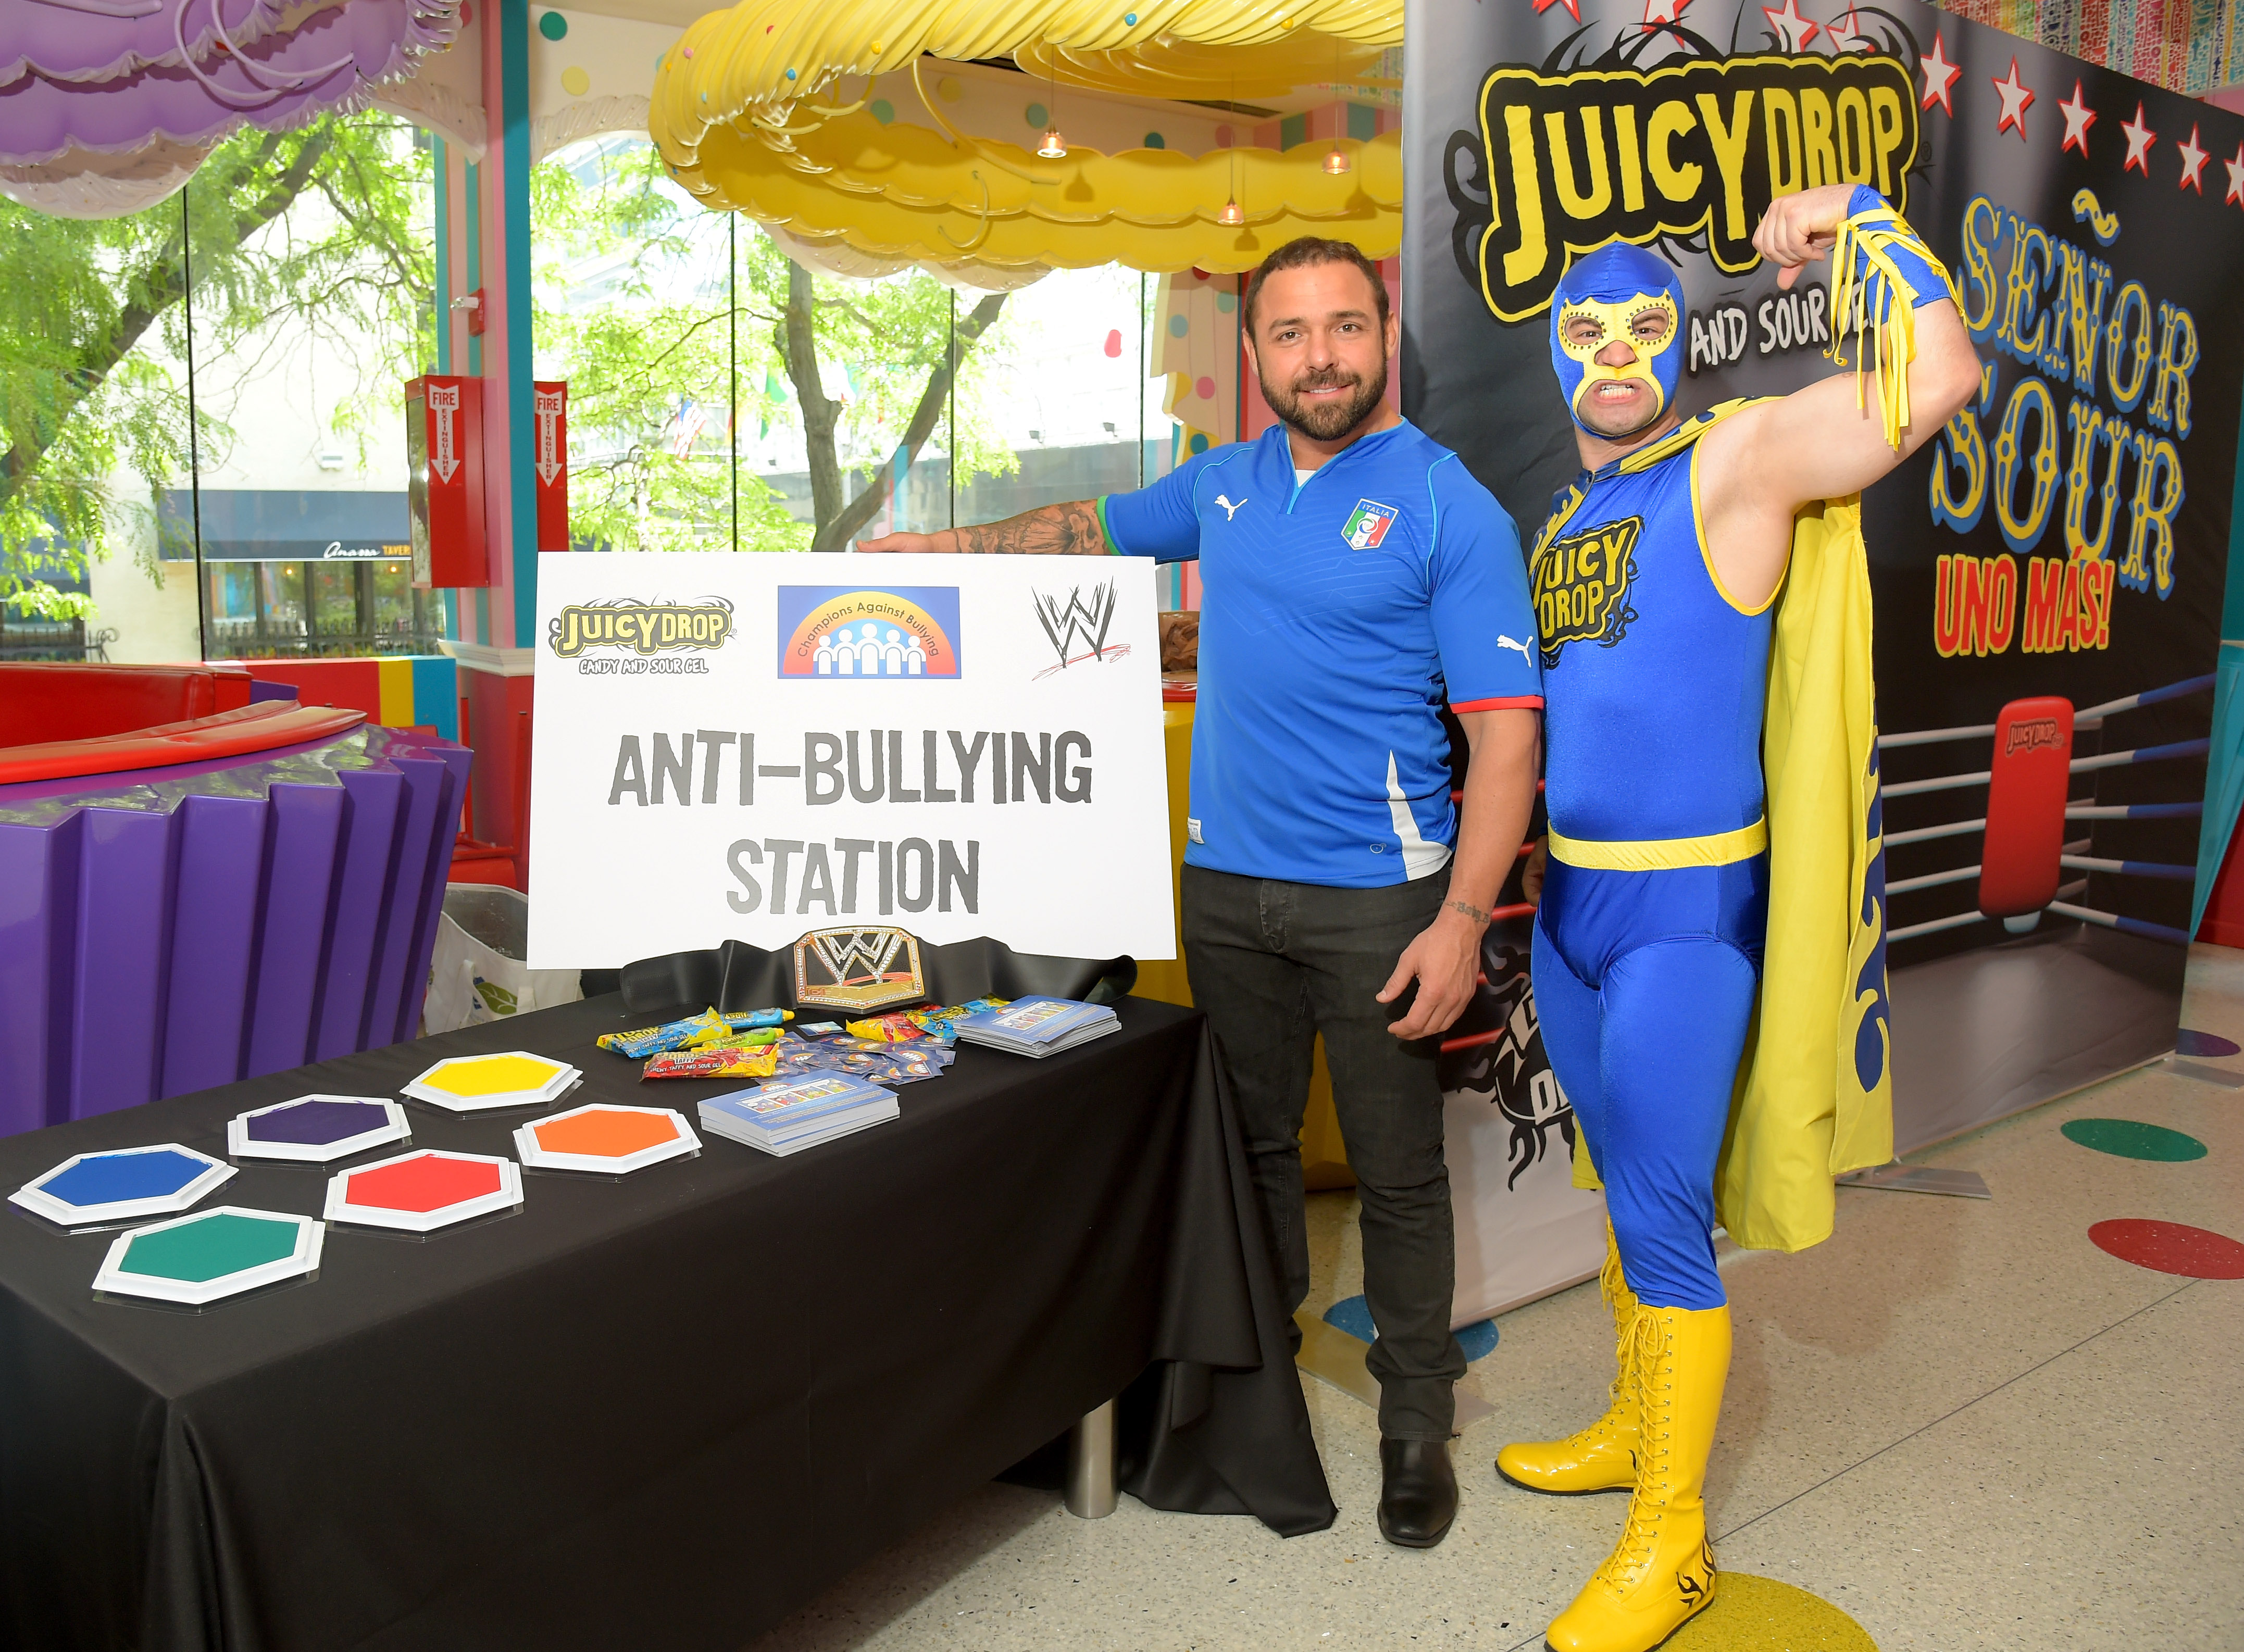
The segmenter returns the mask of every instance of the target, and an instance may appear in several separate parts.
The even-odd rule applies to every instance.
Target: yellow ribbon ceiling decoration
[[[1401,243],[1402,171],[1398,133],[1342,143],[1352,169],[1335,176],[1323,168],[1329,143],[1211,150],[1198,158],[1164,148],[1107,153],[1077,145],[1058,159],[960,131],[921,94],[939,130],[875,119],[838,91],[845,78],[917,70],[923,54],[957,61],[1009,55],[1041,81],[1141,97],[1209,101],[1271,96],[1361,72],[1402,36],[1401,0],[746,0],[692,24],[657,71],[649,129],[679,185],[714,209],[740,211],[810,246],[842,244],[880,262],[916,262],[965,271],[1121,263],[1144,270],[1243,271],[1294,235],[1316,233],[1348,240],[1373,257],[1392,256]],[[1245,222],[1220,224],[1227,201],[1237,200]]]

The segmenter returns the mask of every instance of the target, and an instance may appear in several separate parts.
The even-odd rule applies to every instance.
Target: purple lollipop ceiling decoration
[[[155,142],[203,147],[246,125],[280,131],[363,102],[376,84],[410,73],[422,56],[449,45],[456,31],[459,0],[340,0],[308,11],[268,0],[16,0],[0,7],[0,165],[32,165],[78,151],[99,155],[127,155]]]

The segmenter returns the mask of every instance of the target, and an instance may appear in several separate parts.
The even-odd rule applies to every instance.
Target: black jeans
[[[1312,1073],[1314,1036],[1322,1033],[1340,1128],[1359,1187],[1366,1300],[1378,1333],[1366,1363],[1381,1385],[1380,1429],[1386,1438],[1446,1441],[1454,1422],[1453,1384],[1466,1365],[1450,1325],[1455,1288],[1454,1225],[1443,1150],[1443,1102],[1435,1068],[1438,1039],[1402,1042],[1385,1030],[1410,1000],[1382,1006],[1375,999],[1409,941],[1435,920],[1447,893],[1448,872],[1387,888],[1350,889],[1250,878],[1186,866],[1182,871],[1183,937],[1193,1000],[1209,1017],[1220,1069],[1239,1108],[1255,1190],[1282,1273],[1288,1316],[1305,1300],[1309,1284],[1299,1141]]]

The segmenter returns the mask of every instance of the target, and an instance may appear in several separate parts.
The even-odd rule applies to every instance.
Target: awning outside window
[[[205,489],[199,497],[203,559],[208,563],[353,561],[410,557],[408,496],[404,491]],[[159,555],[166,560],[193,560],[195,508],[189,489],[164,489],[159,502]]]

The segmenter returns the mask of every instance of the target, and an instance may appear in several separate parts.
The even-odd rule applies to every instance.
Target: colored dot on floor
[[[1150,149],[1160,150],[1166,148],[1166,136],[1159,131],[1150,131],[1144,135],[1144,146]]]
[[[869,112],[882,125],[890,124],[895,118],[895,107],[887,98],[875,100],[869,107]]]
[[[2244,1279],[2244,1244],[2227,1236],[2183,1224],[2148,1219],[2127,1218],[2102,1221],[2087,1230],[2091,1241],[2107,1253],[2140,1267],[2186,1278],[2207,1279]]]
[[[2139,1121],[2088,1118],[2069,1121],[2061,1127],[2062,1135],[2077,1144],[2112,1156],[2157,1162],[2186,1162],[2205,1157],[2209,1150],[2202,1142],[2183,1133]]]
[[[1168,328],[1172,336],[1180,338],[1185,337],[1189,329],[1189,320],[1182,314],[1171,314],[1168,322]]]
[[[1664,1652],[1876,1652],[1876,1644],[1866,1631],[1840,1608],[1794,1586],[1754,1574],[1725,1570],[1718,1575],[1713,1601],[1664,1643]]]
[[[2176,1053],[2180,1055],[2209,1057],[2234,1055],[2244,1052],[2244,1046],[2220,1035],[2183,1028],[2178,1031],[2176,1037]]]
[[[541,35],[549,41],[559,41],[566,36],[569,28],[567,18],[558,10],[547,10],[539,19],[538,29]]]
[[[1375,1340],[1377,1334],[1365,1298],[1361,1294],[1337,1300],[1321,1315],[1324,1321],[1366,1343]],[[1498,1342],[1498,1331],[1491,1319],[1484,1319],[1457,1330],[1455,1333],[1468,1362],[1476,1361],[1493,1352]]]
[[[564,71],[561,79],[564,91],[573,97],[582,96],[589,90],[590,79],[588,73],[582,67],[571,66]]]

